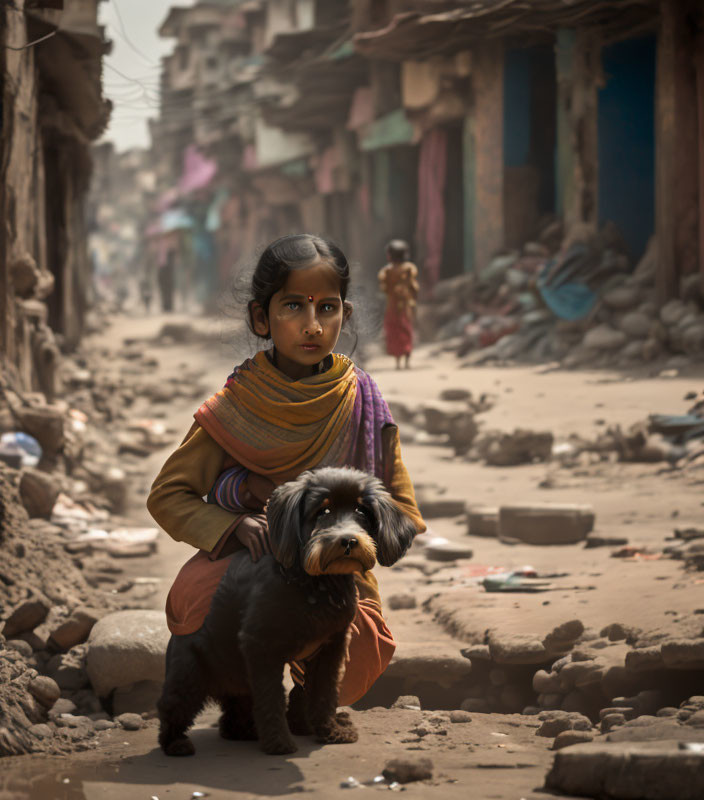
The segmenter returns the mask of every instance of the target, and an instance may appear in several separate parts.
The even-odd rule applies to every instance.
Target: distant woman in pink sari
[[[388,262],[379,272],[380,289],[387,295],[387,303],[384,321],[387,353],[395,357],[397,370],[401,368],[401,358],[405,360],[405,368],[410,368],[410,356],[413,348],[414,334],[413,325],[419,286],[417,278],[418,272],[416,265],[409,260],[409,246],[404,240],[392,240],[386,247]]]

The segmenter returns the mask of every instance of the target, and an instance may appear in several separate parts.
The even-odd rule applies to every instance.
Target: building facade
[[[69,349],[80,340],[91,279],[84,204],[91,174],[91,144],[107,124],[110,107],[102,95],[101,62],[108,45],[97,22],[97,0],[49,0],[32,3],[16,0],[0,8],[2,99],[2,126],[0,144],[0,354],[5,367],[17,372],[23,388],[44,390],[50,397],[55,391],[57,342]]]

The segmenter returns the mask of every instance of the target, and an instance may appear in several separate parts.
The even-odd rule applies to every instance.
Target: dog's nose
[[[341,544],[344,549],[348,554],[354,546],[355,547],[358,543],[358,539],[355,537],[345,537],[341,539]]]

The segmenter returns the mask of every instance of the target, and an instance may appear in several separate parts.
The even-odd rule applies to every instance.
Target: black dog
[[[166,755],[189,755],[196,752],[186,732],[208,697],[218,702],[222,709],[220,734],[227,739],[259,739],[262,750],[271,754],[293,753],[297,748],[290,734],[314,734],[320,743],[356,742],[357,733],[346,715],[336,714],[339,681],[344,669],[349,626],[355,615],[358,597],[353,573],[369,570],[376,562],[389,567],[403,555],[414,537],[415,526],[396,506],[378,479],[351,468],[324,468],[303,473],[298,479],[279,486],[266,505],[272,554],[254,563],[246,550],[235,554],[214,596],[203,626],[193,634],[171,636],[166,655],[166,679],[158,706],[161,725],[159,742]],[[306,657],[305,688],[295,687],[289,699],[288,722],[282,677],[285,663]]]

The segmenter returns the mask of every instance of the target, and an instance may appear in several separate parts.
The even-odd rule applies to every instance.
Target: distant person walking
[[[396,368],[401,369],[401,359],[405,359],[404,368],[409,368],[414,336],[413,325],[419,286],[417,278],[418,272],[416,265],[409,260],[409,246],[404,240],[391,240],[386,247],[386,255],[389,262],[379,272],[380,287],[387,297],[384,325],[387,352],[396,358]]]

